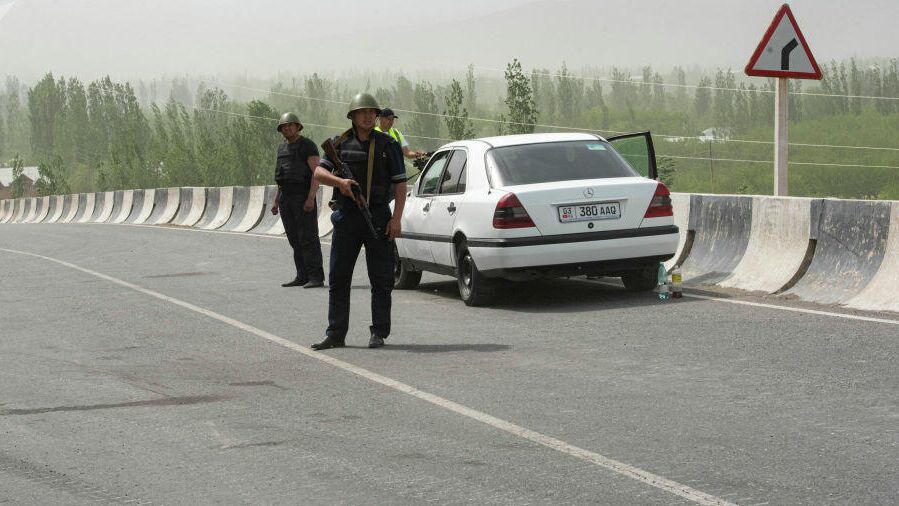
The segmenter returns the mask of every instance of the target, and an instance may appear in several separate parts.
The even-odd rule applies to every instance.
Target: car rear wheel
[[[491,302],[495,293],[495,289],[496,285],[495,281],[485,278],[478,269],[465,244],[463,243],[458,247],[456,275],[461,298],[466,305],[471,306],[483,306]]]
[[[414,289],[419,285],[422,275],[421,271],[412,270],[407,261],[400,257],[395,247],[394,248],[395,267],[394,272],[394,287],[397,289]]]
[[[622,276],[622,281],[625,287],[628,291],[639,292],[653,290],[657,285],[658,267],[650,267],[631,271]]]

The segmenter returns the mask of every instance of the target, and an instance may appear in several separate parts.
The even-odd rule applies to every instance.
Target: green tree
[[[700,80],[695,93],[694,106],[696,117],[701,120],[707,116],[711,108],[711,79],[704,75]]]
[[[527,78],[522,71],[521,64],[516,58],[506,66],[505,75],[507,87],[507,95],[505,99],[505,103],[508,109],[508,122],[506,126],[506,131],[511,134],[533,133],[538,113],[531,87]]]
[[[857,65],[856,61],[853,57],[850,64],[849,81],[848,93],[854,97],[849,99],[850,107],[851,112],[857,116],[861,114],[862,110],[862,105],[860,97],[862,94],[862,74]]]
[[[35,184],[36,196],[42,196],[60,195],[70,193],[70,188],[64,175],[65,168],[62,158],[58,156],[54,156],[49,161],[41,162],[38,167],[39,177]]]
[[[466,75],[465,98],[465,109],[473,114],[476,112],[477,103],[476,80],[474,72],[474,64],[468,64]]]
[[[579,123],[580,112],[583,108],[584,90],[584,83],[582,79],[572,78],[564,61],[556,79],[556,88],[558,91],[558,95],[560,119],[565,125],[575,125]]]
[[[553,123],[559,119],[557,97],[555,88],[549,69],[533,69],[531,73],[530,82],[535,105],[540,112],[539,119],[547,123]]]
[[[52,156],[55,152],[57,140],[62,141],[65,109],[65,82],[61,79],[58,83],[51,73],[47,73],[28,93],[28,107],[32,122],[31,133],[32,150],[38,157],[45,157]]]
[[[449,93],[443,98],[447,108],[443,113],[449,137],[456,140],[469,139],[474,137],[474,132],[472,123],[468,118],[468,110],[463,106],[464,98],[461,85],[457,80],[453,79],[450,86]]]
[[[734,98],[735,76],[729,68],[726,73],[720,69],[716,73],[713,107],[713,115],[716,126],[721,127],[732,127],[734,118]]]
[[[18,154],[12,159],[12,181],[10,187],[10,194],[11,198],[20,198],[24,196],[25,192],[24,162]]]
[[[420,82],[416,84],[414,94],[414,109],[420,113],[414,115],[410,124],[410,132],[412,136],[428,137],[435,138],[440,137],[440,120],[437,99],[431,84],[426,82]],[[429,139],[423,139],[420,144],[425,146],[429,149],[436,147],[440,144],[440,141]]]

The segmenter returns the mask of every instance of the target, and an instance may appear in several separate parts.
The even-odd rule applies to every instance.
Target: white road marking
[[[840,318],[884,324],[899,325],[899,320],[886,319],[839,313],[777,305],[714,297],[683,293],[684,297],[734,304],[751,306],[793,312]]]
[[[234,319],[195,305],[65,261],[29,252],[0,248],[0,251],[43,259],[105,280],[203,315],[307,356],[374,382],[425,401],[437,406],[554,450],[567,454],[618,474],[641,482],[652,487],[671,493],[704,506],[737,506],[722,498],[714,496],[688,486],[596,453],[476,410],[344,361],[329,356]]]
[[[899,325],[899,320],[895,320],[832,312],[769,304],[760,303],[726,298],[707,296],[693,294],[683,291],[683,297],[733,304],[741,305],[793,312],[840,318],[893,325]],[[612,287],[621,288],[621,284],[612,283],[600,281],[594,281],[594,283]]]

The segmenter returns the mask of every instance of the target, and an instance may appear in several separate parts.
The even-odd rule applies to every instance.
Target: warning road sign
[[[788,5],[784,4],[777,13],[750,60],[745,69],[746,74],[752,76],[815,79],[821,79],[822,75],[817,63],[808,46]]]

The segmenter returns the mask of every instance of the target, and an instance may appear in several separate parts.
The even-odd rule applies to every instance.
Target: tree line
[[[770,194],[772,184],[771,145],[735,141],[769,141],[773,138],[774,81],[747,84],[728,68],[697,75],[677,66],[664,75],[647,65],[637,72],[611,67],[603,79],[575,76],[563,61],[560,68],[524,70],[521,61],[508,62],[501,80],[478,74],[470,65],[464,75],[437,84],[400,75],[361,84],[314,74],[275,85],[256,99],[240,102],[215,85],[199,83],[192,92],[187,79],[171,80],[167,100],[157,100],[157,84],[117,82],[107,77],[90,82],[48,74],[30,88],[11,76],[0,91],[0,163],[10,166],[38,165],[42,178],[36,190],[42,194],[176,186],[260,185],[272,183],[275,147],[281,140],[274,124],[281,111],[296,111],[306,126],[303,133],[318,143],[346,128],[345,105],[358,89],[369,89],[381,104],[402,112],[400,127],[416,148],[431,150],[450,140],[502,134],[579,129],[607,132],[650,130],[657,134],[655,141],[663,178],[674,190]],[[899,100],[878,100],[859,97],[899,97],[899,60],[864,66],[854,59],[822,65],[823,81],[790,81],[791,143],[804,144],[896,147]],[[899,199],[899,152],[794,146],[791,150],[791,190],[796,195]],[[697,134],[712,127],[714,140],[698,138]]]

